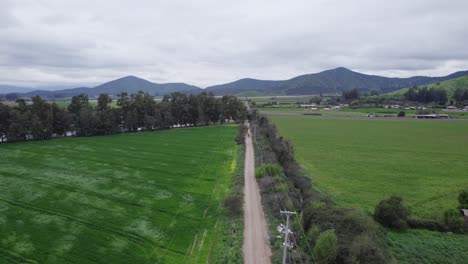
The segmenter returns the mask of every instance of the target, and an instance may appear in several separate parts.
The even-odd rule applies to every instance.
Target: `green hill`
[[[460,88],[464,88],[462,89],[468,90],[468,75],[467,75],[453,79],[435,83],[424,85],[416,86],[419,88],[427,87],[428,88],[433,88],[442,89],[446,91],[449,98],[452,98],[454,93],[455,89]],[[388,94],[388,95],[395,96],[401,96],[405,94],[408,90],[410,88],[405,88],[393,92]]]
[[[208,87],[204,91],[212,92],[216,95],[220,95],[233,94],[237,95],[252,94],[275,95],[310,95],[323,93],[324,94],[339,94],[343,91],[356,88],[362,92],[367,92],[376,91],[380,93],[386,93],[398,90],[407,87],[411,87],[415,85],[425,85],[452,79],[462,76],[468,75],[468,71],[460,71],[446,76],[438,77],[434,77],[416,76],[408,78],[391,78],[373,75],[369,75],[357,72],[341,67],[324,71],[317,73],[301,75],[287,80],[260,80],[248,78],[239,80],[229,83]]]

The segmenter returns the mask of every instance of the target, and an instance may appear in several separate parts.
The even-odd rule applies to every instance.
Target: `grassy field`
[[[458,191],[468,187],[468,179],[466,175],[468,168],[468,122],[460,121],[408,120],[387,120],[311,117],[270,113],[270,117],[279,128],[281,134],[293,142],[298,160],[309,172],[313,179],[316,188],[331,195],[340,207],[364,208],[370,212],[379,201],[391,195],[400,195],[410,207],[413,215],[420,218],[440,219],[444,210],[456,207]],[[458,235],[418,230],[411,230],[401,233],[387,231],[387,238],[397,259],[402,263],[462,263],[468,258],[468,235]]]
[[[236,166],[236,146],[233,139],[237,131],[236,126],[214,126],[214,127],[179,129],[166,131],[87,138],[72,138],[47,141],[0,145],[0,263],[204,263],[209,257],[211,245],[217,235],[214,228],[220,213],[219,204],[228,187],[231,172]]]
[[[384,108],[343,108],[334,110],[324,111],[322,107],[316,111],[312,111],[309,109],[300,108],[296,107],[267,107],[265,108],[258,108],[259,111],[266,114],[280,115],[313,115],[327,117],[366,117],[371,113],[380,118],[396,117],[400,111],[404,111],[406,115],[406,118],[410,118],[416,114],[415,110],[386,109]],[[458,119],[468,119],[468,112],[460,111],[446,111],[439,109],[434,109],[435,113],[446,114],[452,117]]]
[[[466,263],[468,258],[468,235],[451,234],[447,234],[422,230],[410,230],[401,233],[397,232],[389,232],[387,236],[391,244],[396,257],[399,263]]]
[[[280,132],[294,143],[298,159],[310,172],[317,188],[332,195],[341,207],[360,207],[371,211],[380,200],[393,194],[402,196],[411,208],[414,216],[427,218],[439,218],[444,209],[455,207],[457,194],[460,189],[468,186],[468,179],[466,175],[468,168],[468,152],[468,122],[452,122],[409,120],[365,120],[327,119],[273,116],[273,121],[278,125]]]

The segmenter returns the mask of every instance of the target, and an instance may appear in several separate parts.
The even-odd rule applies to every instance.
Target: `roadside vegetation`
[[[0,175],[0,262],[19,263],[205,263],[207,259],[217,256],[211,249],[224,237],[220,233],[231,232],[234,223],[239,229],[236,240],[222,245],[241,244],[242,226],[238,225],[240,216],[231,220],[226,218],[223,202],[227,194],[238,194],[239,187],[230,181],[237,182],[240,166],[237,162],[238,150],[234,141],[238,126],[213,126],[207,127],[167,130],[156,133],[146,132],[102,137],[72,138],[1,145],[0,150],[1,164]],[[229,257],[238,257],[241,253],[233,247]]]
[[[212,252],[209,258],[209,263],[222,263],[243,264],[243,254],[242,250],[243,246],[243,204],[244,172],[245,152],[244,139],[247,128],[241,124],[236,138],[237,146],[237,157],[230,166],[231,177],[228,186],[224,191],[224,198],[221,205],[223,214],[216,225],[217,234],[212,243]]]
[[[280,214],[280,210],[296,211],[299,215],[291,217],[292,223],[291,228],[294,233],[291,236],[291,244],[288,251],[292,260],[296,262],[313,263],[328,263],[332,262],[343,263],[357,262],[364,263],[391,263],[395,262],[385,238],[383,228],[374,221],[370,213],[357,209],[343,208],[336,205],[331,198],[316,189],[306,171],[296,162],[292,145],[278,134],[275,126],[269,123],[268,119],[253,112],[250,118],[254,133],[258,182],[261,190],[262,200],[270,227],[270,234],[274,263],[279,263],[282,255],[283,245],[283,237],[277,230],[278,225],[285,224],[285,218]],[[281,167],[281,173],[278,173],[277,166]]]

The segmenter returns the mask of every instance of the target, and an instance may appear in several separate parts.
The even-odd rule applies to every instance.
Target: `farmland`
[[[298,159],[312,177],[315,188],[332,196],[339,207],[363,208],[370,213],[379,201],[391,195],[400,195],[410,207],[413,216],[418,218],[441,219],[443,210],[456,207],[458,191],[468,186],[466,175],[468,168],[466,148],[468,147],[468,122],[458,121],[384,120],[345,118],[317,118],[291,114],[286,115],[276,114],[270,111],[269,116],[278,127],[281,134],[292,141]],[[388,230],[387,238],[397,259],[402,263],[427,262],[425,263],[458,262],[467,257],[467,235],[454,235],[422,230],[411,230],[399,233]]]
[[[234,126],[215,126],[203,128],[193,128],[88,138],[72,138],[47,141],[0,145],[0,260],[11,263],[204,263],[209,256],[211,246],[216,240],[215,224],[218,220],[220,200],[228,190],[229,176],[236,163],[236,147],[233,138],[238,129]]]
[[[454,234],[448,233],[448,234],[423,230],[409,230],[405,232],[389,232],[387,236],[389,241],[393,248],[394,253],[400,264],[401,263],[464,263],[468,257],[468,235]]]
[[[468,122],[420,122],[413,120],[360,120],[338,119],[322,119],[299,117],[282,117],[276,116],[272,119],[279,127],[281,134],[290,139],[294,143],[298,159],[310,172],[317,188],[332,195],[339,205],[347,207],[359,207],[370,210],[382,199],[394,194],[402,196],[411,208],[415,216],[429,218],[437,218],[445,208],[455,207],[457,194],[460,188],[468,185],[466,175],[468,155],[465,150],[468,146]]]

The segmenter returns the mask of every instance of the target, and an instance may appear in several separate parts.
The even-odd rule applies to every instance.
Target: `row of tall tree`
[[[246,107],[236,96],[225,96],[221,98],[215,98],[212,94],[202,93],[198,95],[188,95],[181,93],[175,93],[165,96],[161,102],[156,102],[153,96],[146,93],[140,92],[136,94],[120,93],[115,104],[109,94],[101,94],[98,98],[96,107],[89,103],[88,96],[83,94],[73,97],[67,108],[60,107],[55,103],[50,103],[38,96],[32,98],[32,102],[28,102],[23,99],[17,99],[15,106],[9,106],[0,102],[0,135],[1,141],[8,141],[41,140],[68,135],[85,136],[104,135],[145,130],[155,130],[166,129],[177,126],[194,126],[226,123],[232,121],[240,123],[246,119]]]
[[[460,87],[459,87],[454,90],[453,99],[458,103],[465,102],[463,101],[468,101],[468,89],[464,89]]]
[[[441,89],[431,88],[424,87],[419,89],[416,87],[411,87],[404,95],[405,99],[416,102],[427,103],[435,102],[440,104],[442,105],[446,103],[448,99],[446,91]]]

